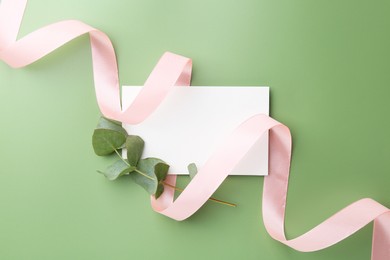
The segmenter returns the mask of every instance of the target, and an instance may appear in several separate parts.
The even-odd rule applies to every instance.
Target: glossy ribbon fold
[[[244,122],[235,130],[215,152],[178,198],[174,202],[174,190],[169,186],[158,200],[152,199],[152,206],[155,211],[177,220],[184,220],[196,212],[216,190],[228,175],[261,136],[269,130],[269,176],[265,176],[263,194],[263,220],[268,233],[275,239],[299,251],[316,251],[330,246],[348,237],[372,221],[374,221],[372,256],[373,260],[390,260],[390,210],[372,199],[363,199],[351,204],[306,233],[294,239],[287,240],[284,231],[284,223],[291,152],[291,138],[289,128],[265,115],[255,115]],[[170,53],[164,54],[148,78],[142,90],[130,107],[123,111],[120,106],[119,82],[115,52],[108,36],[104,33],[79,21],[72,20],[64,21],[49,25],[27,35],[19,40],[16,39],[23,15],[27,0],[2,0],[0,7],[0,59],[15,68],[26,66],[43,57],[66,43],[83,34],[90,34],[94,78],[97,101],[102,114],[110,118],[130,124],[138,124],[148,117],[158,106],[169,92],[172,86],[186,86],[190,84],[192,64],[190,59]],[[177,177],[170,175],[166,181],[174,185]]]

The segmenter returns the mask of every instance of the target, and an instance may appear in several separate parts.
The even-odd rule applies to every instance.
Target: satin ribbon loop
[[[166,52],[160,59],[145,83],[143,87],[133,102],[120,116],[120,121],[133,125],[138,124],[145,120],[149,115],[153,113],[165,98],[171,90],[173,86],[190,86],[192,67],[192,61],[185,57],[168,52]]]

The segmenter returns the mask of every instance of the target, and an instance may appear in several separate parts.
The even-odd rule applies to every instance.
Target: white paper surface
[[[157,157],[170,164],[170,174],[187,174],[187,165],[195,162],[200,169],[216,148],[241,122],[258,113],[269,114],[269,87],[228,87],[204,86],[200,87],[192,86],[190,87],[175,87],[152,115],[143,122],[137,125],[123,125],[129,134],[138,135],[144,139],[145,147],[143,158],[150,157]],[[243,160],[236,167],[232,173],[234,175],[268,175],[268,136],[263,136],[253,147]],[[133,86],[122,86],[122,103],[124,108],[128,107],[142,88]]]

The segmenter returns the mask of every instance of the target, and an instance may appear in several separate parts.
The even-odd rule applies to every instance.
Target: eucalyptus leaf
[[[156,158],[147,158],[139,160],[136,171],[130,175],[133,180],[142,187],[151,195],[155,194],[157,190],[158,184],[158,179],[155,173],[155,166],[160,163],[165,164],[165,162],[160,159]],[[159,169],[159,176],[161,172]],[[147,177],[144,176],[146,175]]]
[[[142,155],[144,147],[144,142],[142,138],[138,136],[134,135],[130,135],[126,137],[126,142],[125,146],[127,150],[127,159],[130,165],[135,166],[137,166],[138,162],[140,159]]]
[[[195,163],[192,163],[188,165],[187,168],[191,179],[194,178],[198,171],[197,167]]]
[[[100,156],[107,155],[113,153],[117,149],[121,149],[126,140],[127,134],[125,129],[119,124],[121,123],[101,117],[95,130],[92,137],[92,143],[95,154]]]
[[[156,199],[158,199],[164,191],[164,185],[161,183],[159,183],[157,187],[157,189],[155,195],[154,195]]]
[[[103,174],[106,178],[110,180],[114,180],[123,175],[128,174],[134,170],[136,168],[131,166],[130,166],[123,161],[122,160],[118,160],[111,165],[107,167],[108,168],[104,171],[98,171],[98,172]]]
[[[156,176],[159,183],[160,183],[165,180],[168,173],[169,167],[171,167],[167,164],[162,162],[158,163],[157,163],[154,168],[154,172]]]

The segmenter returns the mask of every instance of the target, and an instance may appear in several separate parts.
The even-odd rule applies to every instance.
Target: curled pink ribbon
[[[373,260],[390,260],[390,209],[371,199],[362,199],[346,207],[306,233],[294,239],[287,240],[284,231],[284,223],[291,151],[291,137],[288,127],[265,115],[255,115],[244,122],[234,131],[216,151],[178,198],[174,201],[174,190],[169,186],[157,201],[152,196],[152,206],[155,211],[177,220],[184,220],[196,212],[215,191],[237,164],[263,134],[269,131],[269,176],[265,177],[263,193],[263,220],[268,233],[275,239],[297,250],[306,252],[319,250],[330,246],[348,237],[372,221],[374,221],[372,256]],[[190,84],[192,64],[188,58],[170,53],[164,54],[148,78],[142,90],[130,107],[123,111],[120,106],[119,83],[115,51],[107,35],[102,32],[79,21],[72,20],[55,23],[40,29],[16,41],[27,0],[3,0],[0,6],[0,59],[15,68],[26,66],[48,54],[68,42],[81,35],[89,33],[91,42],[94,77],[97,101],[102,114],[107,117],[131,124],[138,124],[154,111],[169,92],[172,86],[186,86]],[[173,175],[168,177],[167,182],[174,185],[177,178]]]

